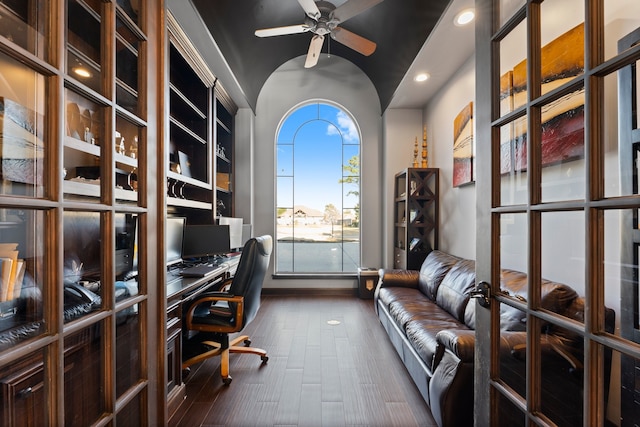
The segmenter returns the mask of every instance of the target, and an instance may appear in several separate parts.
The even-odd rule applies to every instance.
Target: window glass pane
[[[328,104],[309,104],[294,111],[286,118],[278,134],[277,157],[277,248],[278,257],[277,270],[281,272],[307,272],[320,273],[325,272],[356,271],[359,263],[359,193],[360,171],[359,134],[353,120],[342,110]]]
[[[541,372],[541,388],[540,392],[542,413],[550,419],[558,426],[570,427],[583,425],[583,403],[585,399],[583,391],[584,347],[582,335],[554,325],[546,324],[541,335],[541,354],[539,361]]]
[[[277,175],[280,177],[289,177],[293,176],[293,145],[282,144],[278,144],[277,149],[277,162],[278,168]]]
[[[526,50],[527,45],[526,26],[526,21],[523,21],[502,40],[499,45],[500,55],[500,116],[504,115],[520,107],[526,103],[527,95]]]
[[[0,87],[0,195],[42,197],[44,193],[43,175],[45,159],[44,159],[46,135],[45,131],[46,117],[45,107],[46,89],[46,82],[43,76],[3,54],[0,54],[0,77],[4,83]]]
[[[102,307],[102,289],[101,284],[103,251],[100,214],[95,212],[85,212],[65,211],[63,224],[64,234],[64,321],[68,322],[83,316]]]
[[[20,209],[0,209],[0,351],[10,348],[44,332],[43,294],[44,272],[45,268],[44,263],[45,231],[44,212]]]
[[[101,83],[101,68],[102,54],[101,50],[102,6],[99,0],[82,1],[74,0],[67,0],[67,21],[68,25],[67,36],[67,73],[71,76],[99,93],[103,90]]]
[[[526,118],[522,117],[512,122],[500,127],[500,164],[501,184],[501,205],[507,205],[524,204],[528,201],[526,150],[526,133],[527,131]]]
[[[119,311],[116,314],[116,396],[119,397],[141,379],[141,350],[140,317],[138,304]],[[116,284],[116,300],[118,300],[118,293],[123,289]]]
[[[640,25],[640,11],[635,0],[608,0],[602,3],[604,8],[605,42],[605,59],[609,59],[615,56],[619,50],[618,42],[627,35],[636,30]],[[631,46],[625,46],[624,51]]]
[[[546,93],[558,87],[584,72],[584,0],[548,0],[541,3],[541,78],[542,82],[541,93]]]
[[[65,352],[64,356],[65,370],[64,376],[65,426],[86,426],[95,423],[105,410],[104,361],[105,350],[103,332],[106,326],[102,324],[94,324],[64,338],[64,344]]]
[[[541,151],[543,168],[542,175],[542,198],[544,202],[562,200],[583,199],[585,195],[586,182],[584,167],[584,153],[585,149],[584,128],[584,88],[564,96],[542,107]]]
[[[65,90],[66,98],[64,156],[64,166],[63,171],[65,196],[69,198],[78,197],[99,199],[101,192],[101,173],[100,158],[104,137],[104,128],[105,108],[98,104],[70,90]]]
[[[513,16],[519,9],[525,5],[526,1],[524,0],[499,0],[498,4],[499,10],[499,25],[501,26]]]
[[[584,307],[580,306],[574,307],[558,306],[558,301],[562,301],[563,294],[556,289],[557,284],[563,284],[573,289],[580,296],[585,296],[585,226],[584,211],[564,211],[562,212],[548,212],[542,213],[542,237],[541,241],[542,267],[541,271],[543,279],[541,285],[541,307],[580,322],[584,322]]]
[[[43,60],[48,61],[50,57],[46,48],[49,42],[48,37],[49,32],[48,23],[48,19],[51,13],[50,8],[52,3],[48,0],[0,0],[0,35]]]

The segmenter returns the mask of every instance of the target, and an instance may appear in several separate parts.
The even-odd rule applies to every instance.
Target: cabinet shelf
[[[167,171],[167,178],[173,179],[178,181],[183,182],[192,186],[207,190],[211,190],[212,188],[211,184],[192,178],[170,171]]]
[[[180,130],[188,135],[193,139],[203,145],[207,145],[207,141],[195,133],[175,118],[174,117],[170,117],[170,123],[174,126],[180,129]]]
[[[64,193],[72,195],[88,197],[94,197],[99,198],[101,189],[99,183],[91,183],[68,180],[66,180],[63,185]],[[115,198],[118,200],[130,201],[134,202],[138,201],[138,193],[135,191],[118,188],[114,188]]]
[[[167,197],[167,204],[172,206],[188,208],[204,210],[212,210],[213,204],[211,203],[198,201],[194,200],[184,199],[172,197]]]
[[[99,145],[95,145],[70,136],[65,136],[64,142],[64,146],[71,149],[88,154],[96,156],[101,156],[101,148]]]
[[[172,110],[174,107],[179,109],[181,104],[191,110],[195,114],[201,118],[201,119],[206,120],[207,118],[206,114],[203,112],[193,103],[174,85],[170,84],[169,86],[170,90]],[[180,104],[177,102],[180,101]]]
[[[409,168],[395,175],[394,206],[394,268],[418,270],[425,258],[432,249],[438,249],[438,169],[430,168]]]

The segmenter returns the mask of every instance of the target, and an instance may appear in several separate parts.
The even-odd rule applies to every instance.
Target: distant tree
[[[340,179],[339,183],[343,184],[343,183],[356,185],[356,188],[359,188],[359,181],[360,177],[359,166],[359,156],[354,154],[349,160],[347,164],[342,166],[344,173],[345,177]],[[359,196],[359,190],[351,190],[345,195],[352,195]]]
[[[333,237],[333,226],[335,222],[335,220],[339,217],[339,213],[337,208],[332,204],[328,204],[325,206],[324,215],[324,220],[330,222],[331,226],[331,234]]]

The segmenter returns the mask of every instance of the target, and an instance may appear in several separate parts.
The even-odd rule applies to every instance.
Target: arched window
[[[282,121],[277,135],[276,178],[276,273],[307,273],[312,274],[357,272],[360,261],[360,132],[353,118],[341,108],[324,102],[306,103],[292,110]]]

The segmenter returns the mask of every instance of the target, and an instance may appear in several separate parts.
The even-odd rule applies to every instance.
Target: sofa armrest
[[[414,270],[392,269],[379,269],[379,287],[401,287],[418,288],[419,271]]]
[[[450,351],[463,362],[473,363],[474,359],[475,343],[475,330],[453,329],[446,329],[437,333],[436,337],[438,344],[442,346]]]

